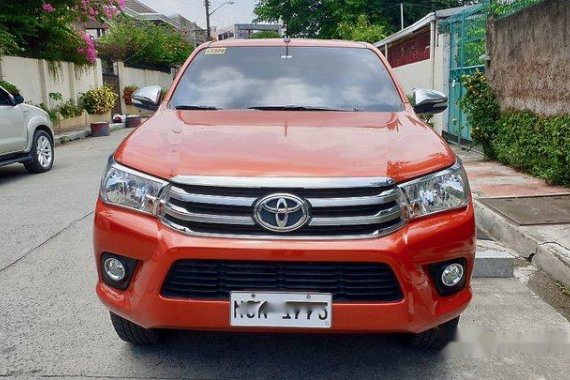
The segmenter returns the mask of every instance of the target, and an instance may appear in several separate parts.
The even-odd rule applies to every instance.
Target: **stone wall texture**
[[[530,110],[545,116],[570,114],[570,0],[546,0],[541,3],[502,19],[489,21],[487,44],[490,61],[487,70],[487,75],[498,96],[502,109]]]

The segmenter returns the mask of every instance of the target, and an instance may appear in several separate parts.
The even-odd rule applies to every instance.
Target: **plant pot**
[[[126,117],[125,127],[128,128],[135,128],[141,125],[141,116],[139,115],[130,115]]]
[[[109,111],[103,114],[87,114],[87,123],[92,124],[90,123],[109,122],[112,120],[111,111]]]
[[[110,134],[109,122],[97,122],[96,123],[92,123],[90,124],[91,132],[91,136],[94,137],[98,137],[109,136]]]

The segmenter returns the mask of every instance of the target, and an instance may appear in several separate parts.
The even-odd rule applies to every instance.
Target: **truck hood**
[[[165,179],[180,175],[232,176],[351,177],[388,176],[399,182],[426,174],[451,165],[455,162],[455,155],[441,138],[431,129],[408,112],[390,113],[341,112],[231,111],[180,111],[161,109],[126,139],[119,147],[115,155],[116,160],[126,166]]]

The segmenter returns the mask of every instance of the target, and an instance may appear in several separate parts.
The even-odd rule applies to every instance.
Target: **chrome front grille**
[[[387,178],[279,178],[266,177],[256,178],[232,177],[175,177],[162,196],[159,216],[164,223],[174,229],[191,235],[248,238],[307,239],[326,239],[367,238],[380,236],[393,232],[404,225],[400,207],[397,201],[398,193],[394,181]],[[273,194],[303,201],[309,216],[303,226],[293,231],[279,232],[267,229],[255,214],[259,202]],[[287,201],[278,200],[282,202],[282,207],[287,207]],[[287,217],[283,213],[278,215],[282,219]],[[269,214],[270,219],[275,215]]]

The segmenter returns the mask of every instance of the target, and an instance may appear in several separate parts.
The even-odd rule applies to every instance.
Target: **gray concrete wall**
[[[487,75],[498,96],[502,108],[527,109],[546,116],[565,114],[569,114],[570,95],[570,9],[568,0],[547,0],[508,17],[497,20],[490,20],[487,44],[490,60]]]

